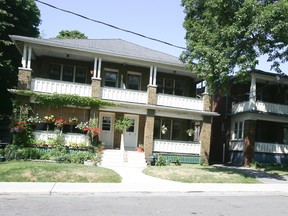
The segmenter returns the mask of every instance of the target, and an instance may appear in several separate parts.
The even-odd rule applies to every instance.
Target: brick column
[[[92,82],[91,84],[92,88],[92,92],[91,94],[92,98],[100,98],[100,92],[101,82],[101,78],[92,78]]]
[[[148,97],[148,101],[147,103],[152,105],[156,105],[157,101],[157,93],[156,95],[157,90],[157,86],[153,85],[148,85],[147,87]]]
[[[210,149],[211,139],[211,131],[212,117],[206,116],[204,116],[203,119],[201,133],[200,137],[201,143],[200,158],[201,156],[201,163],[205,164],[209,164]]]
[[[144,147],[145,157],[148,164],[149,162],[149,158],[152,153],[153,149],[153,144],[154,126],[154,121],[155,111],[153,110],[147,110],[147,114],[145,123],[144,134]]]
[[[255,139],[255,135],[256,121],[254,120],[246,120],[244,124],[244,137],[243,156],[243,160],[244,166],[250,166],[250,165],[254,158]]]
[[[211,139],[211,131],[212,117],[208,116],[203,116],[203,120],[202,125],[200,138],[201,144],[200,157],[201,155],[201,163],[208,164],[209,164],[210,151]],[[211,111],[211,97],[208,93],[204,93],[203,96],[203,111]]]
[[[31,69],[23,68],[19,68],[18,75],[18,89],[23,90],[30,90],[31,88],[31,83],[32,71]]]

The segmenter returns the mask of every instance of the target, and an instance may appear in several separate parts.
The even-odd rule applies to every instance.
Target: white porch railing
[[[288,107],[287,105],[277,104],[260,101],[256,101],[256,111],[264,112],[267,113],[271,113],[284,114],[288,115]],[[249,106],[249,102],[247,101],[239,103],[237,103],[232,105],[232,113],[234,114],[243,112],[251,110],[251,109]]]
[[[202,99],[192,98],[187,97],[170,95],[164,94],[157,94],[157,105],[173,107],[188,109],[203,111],[203,101]]]
[[[103,87],[102,89],[101,87],[101,99],[111,100],[118,101],[122,101],[136,103],[141,103],[146,104],[148,100],[148,96],[147,92],[141,91],[132,90],[116,88]]]
[[[75,94],[77,95],[90,97],[91,95],[91,85],[87,84],[83,84],[68,82],[55,80],[39,78],[33,78],[31,82],[31,91],[41,92],[46,93],[50,93],[69,94]]]
[[[255,144],[255,152],[271,153],[280,154],[288,154],[288,145],[286,144],[269,143],[257,142]]]
[[[254,151],[257,152],[267,153],[282,154],[288,154],[288,145],[286,144],[268,143],[259,142],[255,142],[255,146]],[[232,151],[243,151],[243,140],[238,140],[240,141],[231,140],[229,144],[229,150]]]
[[[243,140],[231,140],[229,143],[229,150],[232,151],[243,151]]]
[[[180,141],[162,140],[154,140],[154,147],[153,151],[160,152],[179,153],[183,153],[196,154],[200,155],[200,146],[201,146],[200,142],[188,142]]]
[[[66,133],[68,134],[63,134],[67,145],[69,145],[70,142],[83,143],[83,142],[86,143],[86,146],[89,142],[89,138],[84,134]],[[56,138],[56,133],[55,133],[52,131],[33,131],[34,138],[37,140],[43,140],[48,141],[50,139]]]

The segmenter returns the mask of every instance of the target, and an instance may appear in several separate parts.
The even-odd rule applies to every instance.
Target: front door
[[[99,140],[103,142],[104,142],[104,146],[106,149],[113,148],[114,132],[113,121],[114,123],[114,114],[112,113],[100,113],[100,123],[99,121],[101,132],[99,136]]]
[[[138,134],[138,128],[139,116],[135,115],[126,115],[125,113],[125,117],[126,117],[132,121],[132,126],[125,131],[123,132],[124,138],[124,146],[125,150],[136,150],[137,146]]]

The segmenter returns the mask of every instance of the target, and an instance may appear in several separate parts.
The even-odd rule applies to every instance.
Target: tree
[[[70,30],[72,31],[67,30],[64,30],[60,31],[58,35],[55,37],[60,39],[63,38],[70,38],[74,39],[72,38],[83,39],[87,39],[88,37],[83,33],[77,30]]]
[[[258,63],[257,58],[265,54],[269,56],[268,61],[271,62],[271,68],[280,73],[279,64],[287,61],[288,57],[288,2],[285,0],[226,0],[182,0],[182,5],[186,14],[185,20],[183,25],[186,30],[187,51],[184,51],[181,56],[181,60],[194,72],[200,77],[205,79],[211,92],[229,86],[230,76],[236,74],[243,80],[248,71],[254,69]]]
[[[0,106],[1,114],[11,114],[12,107],[12,103],[10,101],[10,96],[7,90],[13,86],[17,86],[17,76],[18,68],[21,62],[21,56],[16,48],[9,38],[9,35],[21,35],[26,36],[37,37],[39,33],[38,27],[40,23],[40,12],[37,6],[33,0],[0,0],[0,95],[1,101]]]

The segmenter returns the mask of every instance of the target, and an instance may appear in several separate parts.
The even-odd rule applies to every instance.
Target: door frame
[[[103,116],[107,116],[111,117],[110,134],[111,132],[111,145],[108,146],[104,144],[104,148],[109,148],[113,149],[114,147],[114,131],[115,133],[114,129],[115,113],[105,112],[100,112],[99,117],[100,119],[99,124],[101,131],[101,133],[103,133],[102,126],[103,120]],[[100,141],[102,141],[101,139]],[[100,135],[101,137],[101,134]]]
[[[131,147],[127,147],[130,148],[134,148],[135,150],[137,149],[139,130],[139,115],[133,114],[124,114],[124,117],[128,117],[126,118],[132,117],[137,119],[135,119],[135,123],[136,123],[134,126],[134,128],[136,128],[135,142],[135,146]],[[125,136],[127,132],[125,130],[124,136],[124,140],[125,140]],[[137,123],[137,127],[135,127],[135,126]],[[125,142],[124,145],[125,147]]]

